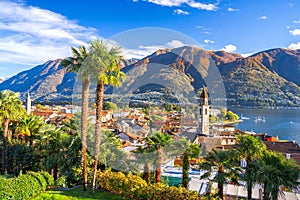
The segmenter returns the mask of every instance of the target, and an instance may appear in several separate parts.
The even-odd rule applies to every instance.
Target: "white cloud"
[[[227,52],[233,52],[237,50],[237,47],[235,45],[229,44],[227,45],[226,45],[220,50],[223,50]]]
[[[300,42],[296,42],[298,43],[293,43],[288,46],[288,48],[293,49],[300,49]]]
[[[211,35],[211,32],[209,31],[210,29],[200,25],[196,26],[196,27],[202,31],[199,33],[204,34]]]
[[[206,4],[198,2],[191,1],[187,3],[190,7],[195,8],[202,10],[206,10],[211,11],[217,10],[217,6],[213,4]]]
[[[182,41],[176,40],[172,40],[166,44],[166,47],[171,48],[176,48],[181,47],[185,45]]]
[[[293,23],[298,24],[300,24],[300,20],[294,20]]]
[[[203,41],[205,42],[203,43],[210,44],[208,43],[213,44],[214,42],[215,41],[208,39],[207,39]]]
[[[142,0],[144,1],[156,4],[158,5],[171,7],[184,5],[184,4],[189,6],[193,8],[198,8],[196,9],[204,10],[213,11],[218,9],[217,5],[215,4],[208,3],[208,4],[197,2],[193,0]]]
[[[239,11],[239,9],[237,9],[229,7],[227,10],[229,12]]]
[[[172,40],[162,45],[153,45],[145,46],[141,45],[137,48],[139,49],[124,49],[124,54],[123,52],[124,57],[128,59],[132,58],[136,58],[140,59],[145,57],[151,54],[160,49],[171,48],[176,48],[181,47],[186,45],[181,41],[177,40]]]
[[[258,18],[264,20],[268,19],[268,17],[266,16],[262,16]]]
[[[297,36],[295,35],[300,35],[300,29],[293,29],[295,30],[291,30],[289,31],[291,35]]]
[[[176,9],[175,11],[174,9],[174,14],[181,15],[189,15],[190,13],[186,11],[184,11],[180,9]]]
[[[42,62],[52,59],[62,58],[70,55],[70,46],[86,45],[88,41],[98,37],[96,29],[79,25],[76,21],[69,20],[64,16],[51,11],[31,6],[27,6],[24,4],[7,1],[0,1],[0,62],[5,62],[30,65],[40,64]]]

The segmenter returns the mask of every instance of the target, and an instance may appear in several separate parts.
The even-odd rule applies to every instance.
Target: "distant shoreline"
[[[231,106],[227,106],[227,108],[232,109],[230,108],[239,109],[258,109],[256,110],[260,109],[273,110],[300,110],[300,107],[283,107],[279,106],[275,107],[243,107]]]

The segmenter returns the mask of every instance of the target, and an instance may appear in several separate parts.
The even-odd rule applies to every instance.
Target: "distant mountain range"
[[[260,52],[246,58],[244,58],[240,55],[223,51],[209,51],[193,47],[181,47],[174,49],[167,49],[159,50],[148,56],[140,60],[133,59],[122,64],[122,69],[130,78],[134,74],[142,74],[146,75],[144,71],[157,70],[153,66],[158,63],[165,66],[172,68],[181,74],[181,78],[177,78],[171,79],[176,75],[163,72],[159,72],[160,79],[166,78],[171,80],[171,84],[176,88],[184,93],[192,90],[196,93],[205,84],[215,66],[219,71],[225,87],[227,98],[227,103],[232,106],[250,107],[281,106],[300,106],[300,50],[294,50],[279,48]],[[68,72],[59,65],[59,60],[49,61],[42,65],[37,66],[31,69],[20,73],[0,83],[0,90],[9,89],[21,93],[23,97],[29,90],[33,99],[37,101],[48,101],[57,102],[59,101],[70,102],[72,97],[73,87],[76,75]],[[130,82],[125,82],[125,88],[134,82],[142,81],[137,76],[136,80]],[[212,87],[211,92],[218,93]],[[146,88],[151,90],[151,86]]]

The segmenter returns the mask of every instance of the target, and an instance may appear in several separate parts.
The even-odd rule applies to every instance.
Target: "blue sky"
[[[199,0],[94,0],[0,0],[0,77],[7,77],[52,59],[62,58],[70,55],[70,46],[87,45],[90,40],[98,38],[107,39],[128,30],[147,27],[156,27],[171,30],[183,35],[196,42],[198,46],[208,50],[218,50],[222,49],[231,52],[239,53],[245,56],[260,51],[278,47],[300,49],[300,0],[213,0],[209,1]],[[149,43],[149,39],[144,34],[148,32],[150,36],[157,38],[153,31],[146,30],[142,33],[136,34],[125,41],[134,43],[137,36],[144,40],[145,44],[127,45],[125,49],[128,53],[126,57],[142,57],[160,48],[180,46],[188,42],[182,41],[182,37],[170,37],[162,41],[158,40],[155,44]]]

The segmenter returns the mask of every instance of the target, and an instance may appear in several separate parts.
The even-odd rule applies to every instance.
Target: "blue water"
[[[279,110],[257,109],[237,109],[231,108],[231,110],[236,113],[240,116],[243,115],[243,117],[247,117],[251,118],[235,125],[238,128],[243,131],[253,131],[257,133],[267,133],[268,135],[277,136],[282,140],[296,140],[299,145],[300,143],[300,110]],[[265,122],[259,121],[255,123],[255,118],[261,115],[261,118],[265,118]]]

